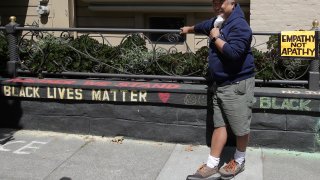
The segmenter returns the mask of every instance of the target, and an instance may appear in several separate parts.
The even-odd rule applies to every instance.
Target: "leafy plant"
[[[61,38],[55,38],[52,34],[48,34],[42,38],[34,40],[33,39],[29,40],[24,40],[23,45],[19,47],[21,51],[20,56],[21,60],[28,69],[32,72],[37,73],[41,73],[41,71],[56,72],[62,72],[65,68],[66,59],[70,53],[70,49],[67,48],[68,44],[71,41]]]
[[[256,77],[257,79],[261,79],[265,81],[266,81],[274,79],[272,64],[273,63],[272,59],[268,58],[267,53],[265,52],[263,52],[255,48],[252,48],[252,52],[255,59],[255,65]]]
[[[3,32],[1,30],[0,32],[0,73],[3,74],[5,70],[6,66],[6,62],[9,60],[8,51],[8,45],[7,40]]]
[[[112,46],[100,43],[98,40],[88,35],[83,35],[75,39],[68,37],[56,37],[52,34],[46,33],[42,38],[24,39],[19,44],[21,61],[26,68],[34,73],[39,74],[43,71],[57,73],[65,71],[84,72],[119,73],[157,75],[176,75],[183,76],[187,75],[196,76],[207,76],[207,72],[208,62],[207,58],[208,54],[208,47],[204,46],[194,53],[186,52],[169,51],[162,49],[148,49],[145,38],[139,34],[133,34],[126,36],[118,46]],[[265,80],[280,79],[284,76],[288,76],[289,80],[293,72],[303,74],[309,61],[285,60],[278,58],[278,36],[274,35],[269,38],[267,45],[268,50],[265,53],[252,47],[252,51],[255,58],[256,72],[256,78]],[[0,64],[1,70],[5,69],[8,58],[8,47],[5,35],[0,32]],[[302,79],[307,77],[303,75]]]
[[[307,73],[310,62],[311,61],[295,58],[280,58],[279,46],[278,37],[277,35],[271,35],[268,40],[267,45],[268,51],[263,53],[263,56],[261,61],[257,61],[256,65],[257,64],[261,66],[261,67],[256,68],[260,70],[263,69],[265,70],[261,73],[262,78],[260,78],[265,80],[276,79],[284,79],[291,80],[302,79],[306,79],[307,77]],[[259,59],[259,55],[256,54],[255,58]],[[271,73],[273,73],[273,76],[271,76]]]

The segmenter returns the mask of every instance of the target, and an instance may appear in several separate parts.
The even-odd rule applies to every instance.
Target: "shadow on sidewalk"
[[[13,98],[8,98],[1,96],[0,97],[0,102],[1,116],[7,118],[1,118],[0,124],[0,128],[6,128],[17,129],[22,129],[20,122],[23,112],[21,106],[21,101],[17,99]]]
[[[221,156],[220,155],[220,160],[219,167],[223,166],[224,163],[228,163],[230,160],[234,158],[234,154],[236,150],[236,147],[234,146],[226,146],[223,150]]]
[[[16,130],[8,129],[0,129],[0,146],[5,144],[10,141],[14,140],[13,134],[17,131]]]

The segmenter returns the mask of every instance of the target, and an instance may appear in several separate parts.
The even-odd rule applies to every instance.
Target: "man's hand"
[[[220,36],[220,33],[219,28],[213,28],[210,32],[210,37],[209,35],[210,39],[213,39],[213,37],[217,37],[216,38]]]
[[[180,34],[182,34],[193,33],[194,31],[194,26],[185,26],[181,28],[180,29]]]
[[[216,38],[216,40],[214,42],[215,45],[218,50],[222,53],[223,53],[223,47],[226,42],[220,38],[219,39],[220,35],[220,31],[219,28],[213,28],[210,32],[210,36],[209,36],[211,39]]]

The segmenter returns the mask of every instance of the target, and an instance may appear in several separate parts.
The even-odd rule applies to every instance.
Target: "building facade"
[[[36,25],[40,27],[80,27],[103,28],[136,28],[151,29],[155,28],[160,29],[177,29],[184,25],[191,25],[213,16],[211,0],[23,0],[13,0],[9,1],[0,1],[0,15],[2,19],[2,25],[8,23],[9,16],[16,16],[18,24],[25,25]],[[267,1],[263,0],[238,0],[252,29],[257,32],[259,31],[270,32],[286,30],[298,30],[302,29],[307,30],[311,28],[311,24],[314,19],[320,19],[320,5],[317,0],[307,0],[303,1],[293,0],[282,0],[284,1],[271,0]],[[206,44],[199,43],[203,36],[191,34],[186,37],[188,44],[193,51]],[[265,41],[262,36],[256,41]]]

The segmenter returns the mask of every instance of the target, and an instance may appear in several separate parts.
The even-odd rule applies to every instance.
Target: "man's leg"
[[[229,162],[222,167],[221,167],[219,171],[222,179],[231,179],[236,175],[244,170],[245,166],[245,161],[246,149],[248,144],[249,138],[250,126],[252,114],[252,107],[254,100],[253,92],[254,86],[254,78],[249,78],[251,79],[244,80],[233,86],[234,88],[234,94],[230,93],[229,96],[234,98],[230,102],[228,98],[225,99],[224,104],[226,115],[230,125],[233,132],[236,136],[236,145],[237,149],[234,155],[234,159]]]
[[[215,129],[212,135],[211,144],[211,148],[210,155],[217,158],[220,158],[221,153],[226,143],[227,139],[227,131],[225,126],[216,128]]]
[[[217,172],[219,171],[218,167],[220,159],[220,155],[225,144],[226,144],[227,138],[227,134],[226,127],[222,127],[215,128],[215,129],[212,135],[211,142],[211,147],[209,156],[206,164],[202,165],[197,171],[196,173],[187,177],[187,180],[210,179],[215,180],[220,179],[220,174]]]
[[[207,161],[207,165],[211,168],[216,167],[218,167],[220,160],[220,156],[223,149],[226,143],[227,139],[227,132],[225,123],[219,102],[216,91],[216,87],[215,87],[213,95],[213,101],[214,115],[213,120],[214,118],[214,124],[215,128],[212,135],[211,140],[211,144],[210,153]]]
[[[242,136],[236,136],[236,146],[239,151],[244,152],[246,151],[246,148],[248,144],[249,140],[249,134]]]
[[[246,150],[248,144],[249,138],[249,134],[248,134],[241,136],[237,136],[236,139],[237,140],[236,145],[236,151],[234,155],[235,162],[236,162],[240,165],[244,163],[245,160]]]

